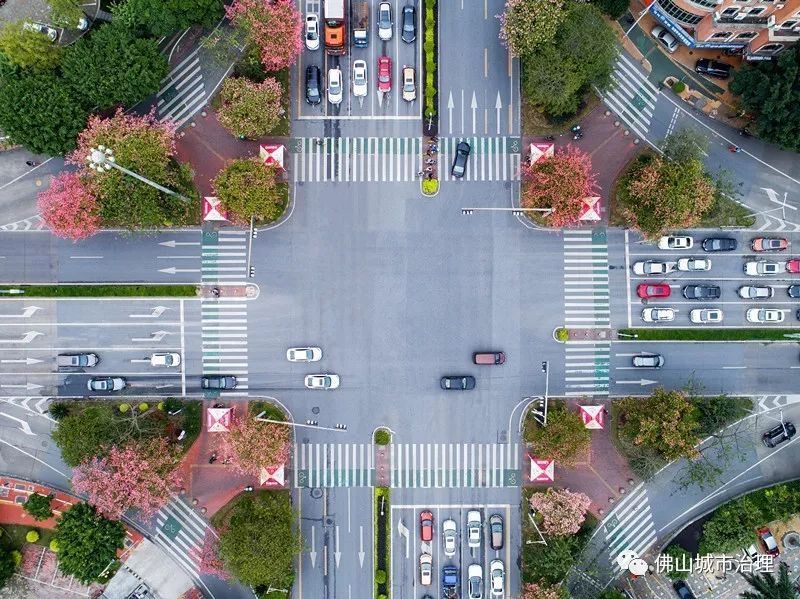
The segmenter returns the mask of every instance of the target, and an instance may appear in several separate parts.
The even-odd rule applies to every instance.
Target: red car
[[[422,541],[431,542],[433,537],[433,515],[431,511],[424,511],[420,513],[420,536]]]
[[[763,527],[756,530],[766,553],[773,556],[778,556],[780,552],[775,539],[768,527]]]
[[[637,285],[637,295],[641,298],[645,299],[656,298],[666,298],[670,296],[671,290],[669,285],[665,283],[657,284],[650,284],[645,283]]]
[[[786,262],[786,271],[790,273],[800,273],[800,259],[796,258],[795,259],[791,259]]]
[[[381,56],[378,60],[378,91],[383,92],[390,92],[392,87],[391,75],[392,67],[392,60],[387,56]]]

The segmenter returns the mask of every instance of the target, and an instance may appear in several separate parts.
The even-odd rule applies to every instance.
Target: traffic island
[[[391,529],[390,498],[390,489],[386,487],[375,487],[374,492],[374,522],[375,572],[374,576],[375,584],[374,595],[375,599],[388,599],[390,595],[389,567],[391,555],[390,551]]]
[[[711,342],[760,342],[767,341],[772,342],[795,343],[800,342],[800,329],[771,328],[635,328],[623,329],[616,332],[617,341],[653,341],[694,342],[698,341]]]
[[[438,8],[436,0],[424,0],[425,17],[423,27],[424,31],[423,42],[424,60],[423,75],[421,82],[424,110],[422,155],[420,163],[424,165],[419,174],[421,178],[421,192],[428,197],[433,197],[438,194],[440,185],[439,178],[440,159],[438,151]]]
[[[174,285],[166,284],[162,285],[92,284],[73,284],[67,285],[54,284],[50,285],[14,285],[0,286],[0,296],[21,297],[43,297],[66,298],[97,297],[193,297],[197,295],[197,287],[193,285]]]

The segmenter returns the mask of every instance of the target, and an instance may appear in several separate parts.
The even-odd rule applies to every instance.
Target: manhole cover
[[[318,488],[312,488],[310,492],[311,497],[315,499],[319,499],[323,496],[323,492],[322,489]]]
[[[313,407],[311,411],[312,411],[313,414],[319,414],[320,410],[320,408],[318,407]]]
[[[327,518],[326,520],[326,524],[328,525],[332,525],[334,522],[332,518]]]

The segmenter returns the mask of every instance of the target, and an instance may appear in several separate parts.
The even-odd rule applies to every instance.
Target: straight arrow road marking
[[[449,131],[447,133],[452,134],[453,127],[452,112],[454,108],[454,103],[452,94],[452,90],[450,90],[449,94],[447,107],[448,111]]]
[[[339,540],[339,527],[340,526],[336,525],[335,530],[335,549],[334,554],[336,567],[339,568],[340,560],[341,556]]]
[[[32,436],[36,436],[30,428],[29,424],[25,421],[21,419],[12,416],[3,412],[0,412],[0,415],[4,416],[19,423],[21,430],[26,434]]]
[[[37,311],[43,309],[36,306],[25,307],[22,314],[4,315],[6,314],[0,315],[0,318],[29,318]]]
[[[473,94],[471,102],[472,116],[472,134],[475,135],[476,133],[476,111],[478,106],[475,92],[473,90]]]
[[[656,384],[658,381],[649,380],[645,379],[639,379],[641,380],[625,381],[616,381],[617,384],[638,384],[641,386]]]
[[[358,553],[360,564],[360,566],[363,570],[363,566],[365,554],[364,550],[363,531],[363,526],[359,526],[360,532],[359,531],[360,542],[360,549]]]
[[[10,359],[0,360],[0,363],[22,363],[27,365],[31,365],[43,362],[44,360],[32,358],[27,358],[23,359]]]
[[[24,384],[4,384],[0,385],[0,388],[19,389],[32,390],[39,389],[43,388],[43,385],[28,382]]]
[[[0,339],[0,343],[4,343],[25,344],[29,343],[36,337],[45,334],[37,331],[29,331],[22,337],[18,339]]]
[[[199,242],[180,242],[173,240],[169,240],[171,241],[159,242],[159,245],[170,247],[183,246],[198,246],[202,244]]]
[[[406,551],[405,552],[406,559],[409,559],[409,530],[403,523],[402,519],[398,519],[398,525],[397,529],[400,536],[405,538],[406,541],[405,546]]]
[[[148,342],[158,342],[162,340],[165,336],[171,334],[171,332],[160,330],[150,334],[152,335],[147,338],[132,338],[131,337],[132,341]]]
[[[199,269],[181,269],[174,267],[170,267],[157,270],[160,272],[166,274],[189,273],[198,273],[202,271]]]
[[[496,111],[496,118],[497,122],[496,129],[496,135],[500,136],[501,132],[500,115],[502,107],[502,103],[499,90],[498,90],[495,107]]]
[[[311,530],[311,552],[310,550],[309,555],[311,562],[312,568],[315,568],[315,565],[317,554],[315,546],[315,526],[312,525]]]

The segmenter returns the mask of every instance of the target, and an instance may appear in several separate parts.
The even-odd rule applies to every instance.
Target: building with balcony
[[[654,18],[675,36],[678,41],[691,48],[702,49],[723,49],[732,54],[741,54],[745,60],[767,60],[800,41],[800,0],[652,0],[648,10]]]

